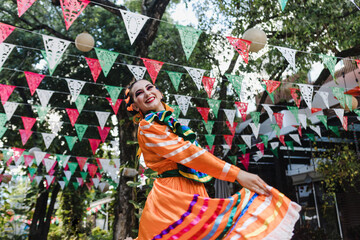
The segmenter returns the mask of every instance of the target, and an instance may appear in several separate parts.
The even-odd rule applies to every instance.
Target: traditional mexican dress
[[[149,114],[139,123],[138,136],[138,141],[141,148],[146,165],[161,176],[167,175],[156,179],[152,189],[148,196],[140,221],[138,240],[167,239],[232,239],[291,239],[293,227],[299,216],[300,206],[290,200],[276,189],[269,187],[272,193],[268,196],[259,195],[244,188],[229,198],[222,199],[209,197],[203,184],[200,179],[192,180],[178,174],[181,165],[201,172],[196,178],[206,179],[208,175],[225,181],[234,182],[240,169],[220,159],[186,139],[186,131],[181,130],[178,123],[170,116],[172,112],[165,111]],[[189,172],[189,178],[193,178]]]

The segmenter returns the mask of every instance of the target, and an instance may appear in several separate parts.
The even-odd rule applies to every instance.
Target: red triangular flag
[[[223,135],[224,138],[228,146],[231,148],[233,139],[234,137],[234,135]]]
[[[264,81],[266,85],[266,89],[269,93],[273,93],[280,85],[281,83],[280,81],[268,80],[262,80]]]
[[[246,121],[246,115],[248,104],[249,103],[239,102],[235,102],[236,106],[237,106],[240,113],[242,117],[243,121]]]
[[[249,49],[250,49],[251,41],[246,40],[244,39],[236,38],[229,36],[227,37],[226,37],[230,43],[237,51],[242,57],[244,59],[245,63],[248,63]]]
[[[16,27],[6,24],[2,23],[0,23],[0,44],[3,43],[3,42],[13,31]]]
[[[343,116],[343,124],[342,125],[345,131],[348,131],[348,117],[347,116]]]
[[[91,71],[91,72],[94,82],[96,82],[102,70],[100,63],[101,62],[97,59],[89,58],[85,57],[86,60],[89,67]]]
[[[82,171],[84,166],[88,159],[87,157],[76,157],[77,161],[81,171]]]
[[[312,114],[318,112],[322,110],[322,108],[311,108],[311,112]]]
[[[33,132],[33,131],[21,129],[19,129],[19,130],[21,137],[22,144],[25,145],[28,140],[29,139]]]
[[[27,117],[23,117],[23,115],[21,118],[23,122],[24,128],[26,130],[31,130],[31,129],[35,123],[36,122],[36,118]]]
[[[97,149],[101,141],[102,140],[96,139],[88,139],[93,153],[95,155]]]
[[[165,62],[162,62],[150,59],[144,58],[140,58],[142,59],[145,66],[146,67],[149,74],[152,80],[153,84],[155,84],[157,76],[161,68],[164,63]]]
[[[97,177],[99,180],[100,181],[102,177],[102,174],[100,173],[96,173]]]
[[[79,113],[77,109],[66,108],[66,110],[68,114],[68,116],[70,120],[72,126],[74,127],[75,124],[79,115]]]
[[[280,113],[274,113],[275,119],[280,129],[281,129],[283,124],[283,120],[284,114]]]
[[[298,108],[300,107],[301,100],[301,96],[298,94],[299,90],[300,89],[294,88],[290,88],[291,94],[291,95],[293,98]]]
[[[98,160],[102,158],[96,158],[96,161],[98,166],[100,170],[102,170],[102,166],[100,160]]]
[[[285,146],[286,146],[285,141],[284,142],[285,135],[280,135],[279,138],[280,142]]]
[[[206,92],[207,92],[209,98],[211,98],[211,94],[213,87],[214,84],[216,79],[214,78],[212,78],[204,76],[202,79],[203,84]]]
[[[16,163],[21,156],[25,150],[25,149],[20,148],[12,147],[14,160]]]
[[[34,156],[28,155],[24,155],[24,162],[26,167],[28,167],[30,164],[31,163],[33,162]]]
[[[226,123],[228,127],[232,134],[233,136],[235,133],[238,122],[234,122],[232,127],[231,124],[229,121],[226,121]]]
[[[103,143],[104,143],[111,128],[109,127],[104,127],[102,130],[100,126],[97,126],[99,133],[100,136]]]
[[[292,126],[298,129],[298,134],[299,132],[300,137],[302,137],[302,130],[300,124],[299,126],[293,125]]]
[[[66,29],[68,30],[69,28],[75,20],[81,13],[86,7],[90,2],[91,1],[85,0],[60,0],[60,4],[62,9],[63,15],[65,21]]]
[[[37,88],[45,76],[45,75],[35,73],[31,72],[26,72],[25,70],[25,76],[27,80],[31,95],[33,95],[35,92]]]
[[[211,149],[210,149],[208,145],[205,146],[208,151],[209,152],[213,154],[214,154],[215,146],[214,144]]]
[[[241,162],[244,166],[246,170],[248,170],[250,155],[250,153],[245,153],[247,154],[242,154],[242,156],[238,158],[241,160]]]
[[[262,153],[264,156],[264,143],[257,143],[256,145],[257,147]]]
[[[111,106],[116,116],[118,112],[118,110],[121,104],[123,99],[117,99],[116,103],[115,104],[114,106],[113,103],[111,99],[112,98],[107,97],[106,98],[109,102],[109,103]]]
[[[31,7],[32,5],[36,0],[17,0],[18,12],[18,16],[21,17],[27,10],[27,9]]]
[[[88,164],[88,168],[87,168],[89,173],[92,178],[94,178],[95,175],[98,168],[99,167],[94,164]]]
[[[92,182],[88,182],[84,184],[87,186],[87,187],[90,192],[92,185],[93,187],[93,183]]]
[[[208,119],[208,115],[210,108],[198,107],[196,107],[198,111],[201,115],[204,121],[207,123]]]
[[[5,104],[15,88],[16,88],[16,86],[1,84],[0,85],[0,95],[3,106]]]

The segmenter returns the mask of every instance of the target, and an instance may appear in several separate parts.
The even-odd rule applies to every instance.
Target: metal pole
[[[299,192],[301,191],[299,191],[300,187],[299,186],[295,186],[296,192],[297,203],[300,204]],[[304,224],[302,222],[302,220],[301,215],[300,217],[300,225]]]
[[[334,194],[335,207],[336,209],[337,219],[339,227],[339,231],[341,239],[343,239],[343,236],[341,224],[339,213],[337,201],[336,196],[336,194]]]
[[[316,195],[315,187],[314,186],[314,182],[312,182],[312,187],[314,198],[316,212],[318,224],[319,229],[321,227],[320,222],[319,214],[318,209]]]

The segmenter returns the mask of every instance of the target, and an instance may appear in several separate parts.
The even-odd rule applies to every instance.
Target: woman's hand
[[[259,194],[263,194],[266,195],[270,194],[269,190],[265,187],[268,185],[257,175],[241,170],[240,170],[237,176],[237,181],[244,187]]]

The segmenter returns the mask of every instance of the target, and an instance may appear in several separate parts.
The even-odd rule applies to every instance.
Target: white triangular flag
[[[106,159],[100,158],[99,161],[102,167],[105,172],[108,172],[109,167],[110,165],[109,166],[110,162],[110,159]]]
[[[17,166],[18,166],[22,163],[23,159],[23,157],[19,157],[16,159],[14,159],[16,167]]]
[[[186,67],[184,67],[188,72],[192,79],[195,83],[199,91],[201,90],[201,85],[203,76],[206,70],[194,68]]]
[[[133,43],[137,37],[144,25],[149,18],[149,17],[139,14],[130,12],[125,10],[120,9],[121,14],[127,31],[128,36],[130,40],[131,44],[133,44]]]
[[[54,176],[46,175],[45,176],[46,180],[49,186],[50,185],[51,185],[52,182],[54,178]]]
[[[65,185],[65,181],[58,181],[59,184],[62,190],[64,189]]]
[[[357,120],[360,121],[360,117],[357,117]]]
[[[350,0],[356,7],[359,11],[360,9],[360,7],[356,4],[354,0]]]
[[[66,40],[48,36],[46,35],[42,35],[46,53],[47,59],[48,64],[50,69],[55,69],[56,67],[60,62],[62,56],[68,46],[71,42]]]
[[[5,43],[1,43],[0,46],[0,69],[1,69],[3,65],[12,51],[15,46],[15,45]]]
[[[230,109],[223,109],[223,111],[224,111],[227,118],[230,123],[231,126],[233,126],[235,116],[236,112],[236,110]]]
[[[59,160],[59,165],[63,167],[64,168],[65,168],[71,156],[69,155],[62,155],[62,156]]]
[[[88,166],[89,163],[85,163],[83,169],[84,172],[87,172]]]
[[[46,172],[49,172],[53,166],[56,162],[57,161],[52,159],[46,158],[45,157],[44,161]]]
[[[86,82],[84,81],[77,80],[71,79],[66,78],[65,80],[67,81],[68,87],[70,91],[71,97],[72,95],[71,102],[75,102],[80,93],[84,86]]]
[[[72,171],[64,171],[65,176],[68,181],[70,181],[72,173],[70,172]]]
[[[279,142],[270,142],[271,147],[273,150],[279,146]]]
[[[37,94],[40,100],[41,106],[46,107],[50,99],[54,92],[55,91],[40,89],[36,89]]]
[[[38,184],[42,181],[43,177],[44,176],[36,176],[35,179],[37,183]]]
[[[98,187],[100,180],[97,178],[91,178],[91,179],[93,183],[95,188],[99,188]]]
[[[257,127],[255,123],[249,123],[250,126],[253,132],[253,135],[254,133],[256,140],[258,137],[261,124],[258,124]]]
[[[47,153],[47,152],[38,151],[34,151],[34,155],[37,165],[38,167],[42,161]]]
[[[46,149],[48,149],[54,139],[56,135],[52,133],[41,133],[43,138],[44,144],[45,142]]]
[[[282,54],[289,63],[290,65],[293,69],[294,70],[296,70],[295,61],[296,61],[295,59],[295,55],[297,51],[298,50],[282,47],[280,47],[276,46],[276,47]]]
[[[252,135],[241,135],[242,138],[248,147],[251,149],[251,146],[252,142],[251,141]]]
[[[178,121],[181,125],[186,126],[188,126],[191,119],[189,119],[179,118]]]
[[[110,114],[110,112],[95,111],[97,117],[100,125],[101,129],[103,129],[105,125]]]
[[[106,182],[103,182],[99,183],[99,188],[102,193],[104,189],[107,184]]]
[[[11,119],[19,104],[20,103],[11,102],[7,101],[3,106],[4,110],[6,114],[8,122]]]
[[[188,96],[180,95],[174,95],[179,107],[182,112],[184,116],[186,116],[188,109],[190,101],[192,97]]]
[[[266,111],[268,115],[271,122],[274,120],[272,120],[273,112],[269,105],[267,104],[262,104],[262,105]]]
[[[307,119],[306,114],[298,114],[298,118],[302,126],[306,129],[307,127]]]
[[[329,94],[328,92],[318,91],[317,93],[320,95],[327,108],[329,109],[329,103],[328,98]]]
[[[333,109],[335,112],[337,116],[340,120],[342,125],[343,125],[344,110],[345,109]]]
[[[226,144],[222,144],[221,146],[223,147],[223,156],[226,156],[229,151],[230,151],[230,147]]]
[[[310,128],[320,136],[318,137],[322,137],[321,133],[321,129],[320,126],[316,126],[310,125]]]
[[[257,162],[264,156],[261,151],[256,151],[256,153],[253,157],[253,159],[256,163]]]
[[[144,79],[144,75],[145,75],[147,69],[145,68],[147,67],[142,66],[130,65],[128,64],[127,66],[128,68],[131,72],[137,81],[138,80]]]
[[[300,138],[298,134],[289,134],[290,137],[296,142],[300,145],[302,145],[300,139]]]
[[[306,103],[310,110],[312,108],[312,104],[313,90],[313,85],[305,84],[296,84],[299,86],[301,94],[303,97]]]
[[[50,129],[52,133],[56,134],[60,131],[63,124],[63,121],[48,121],[49,125],[49,129]]]

